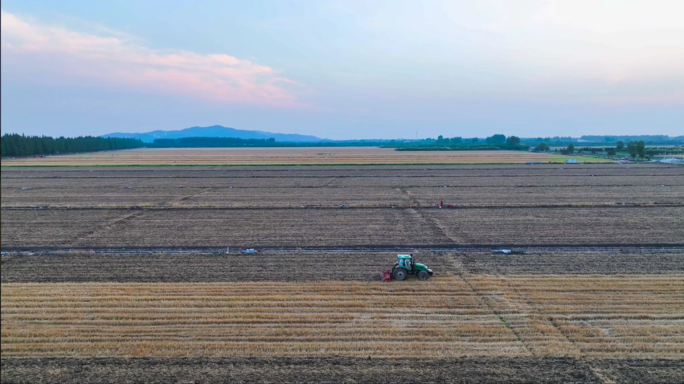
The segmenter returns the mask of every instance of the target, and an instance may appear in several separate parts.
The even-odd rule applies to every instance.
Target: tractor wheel
[[[407,272],[405,269],[401,268],[397,268],[394,272],[394,278],[395,280],[404,281],[407,276]]]
[[[424,281],[428,279],[429,275],[427,271],[420,271],[418,274],[418,278],[422,281]]]

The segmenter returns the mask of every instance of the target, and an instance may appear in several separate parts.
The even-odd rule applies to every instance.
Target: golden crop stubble
[[[51,156],[44,158],[25,158],[2,161],[10,165],[63,165],[67,166],[80,165],[221,165],[278,165],[299,164],[303,165],[350,164],[436,164],[521,163],[536,161],[546,162],[557,156],[550,154],[532,153],[516,151],[396,151],[390,148],[379,148],[367,147],[359,148],[349,147],[337,148],[212,148],[200,149],[142,149],[57,156]],[[595,159],[600,162],[605,160]]]
[[[440,276],[426,283],[412,284],[346,282],[262,283],[119,283],[2,284],[2,356],[322,356],[326,355],[404,357],[419,355],[429,357],[500,355],[631,357],[679,358],[684,347],[684,275],[569,276],[547,275],[506,276],[464,275],[465,281],[455,276]]]
[[[512,333],[486,308],[476,298],[471,290],[460,280],[447,276],[417,285],[330,282],[310,283],[168,283],[2,284],[2,356],[300,356],[323,355],[404,357],[415,356],[518,355],[527,353]]]
[[[573,355],[608,357],[680,358],[684,352],[684,275],[669,274],[663,275],[513,275],[503,276],[481,275],[469,275],[468,279],[476,291],[483,295],[497,298],[489,302],[515,327],[523,328],[523,337],[529,340],[533,349],[540,341],[561,344],[567,338],[566,348],[572,350]],[[537,321],[537,327],[545,327],[548,338],[540,339],[536,336],[543,332],[529,330],[533,319],[547,321]]]

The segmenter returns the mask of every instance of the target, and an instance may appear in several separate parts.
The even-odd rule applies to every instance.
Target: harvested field
[[[10,159],[3,161],[6,165],[42,165],[75,166],[110,165],[284,165],[297,164],[301,165],[338,164],[461,164],[547,162],[559,155],[510,151],[417,151],[405,152],[388,149],[368,147],[321,147],[319,148],[185,148],[163,149],[140,149],[56,156],[51,156],[44,158],[32,158]],[[596,159],[596,162],[607,162],[602,159]]]
[[[503,318],[517,333],[536,356],[554,350],[561,345],[570,355],[596,357],[654,357],[680,359],[684,352],[684,275],[579,276],[525,275],[494,276],[490,275],[466,275],[467,283],[480,295],[484,297],[490,307]]]
[[[196,246],[243,247],[272,245],[295,246],[319,245],[324,246],[341,246],[375,244],[449,244],[448,239],[432,227],[415,211],[399,209],[376,210],[372,209],[354,210],[332,210],[242,210],[220,211],[211,210],[115,211],[105,211],[106,217],[117,217],[116,222],[103,222],[96,226],[97,230],[87,232],[76,238],[70,237],[56,238],[53,233],[70,221],[78,221],[80,217],[98,217],[102,210],[32,211],[4,211],[2,217],[3,228],[8,228],[2,232],[2,246],[63,245],[90,247],[163,246]],[[13,223],[26,221],[26,215],[33,215],[30,226],[22,227]]]
[[[3,357],[30,357],[51,356],[88,357],[97,355],[129,357],[254,356],[324,356],[375,357],[540,356],[655,358],[680,358],[684,352],[684,275],[590,276],[516,275],[464,275],[438,277],[421,284],[392,284],[345,282],[277,283],[27,283],[2,285]]]
[[[677,165],[651,164],[607,164],[537,164],[531,165],[509,164],[483,165],[390,165],[375,166],[369,165],[356,167],[350,166],[230,166],[208,166],[140,167],[136,166],[126,167],[39,167],[2,167],[3,178],[19,179],[24,178],[209,178],[305,178],[326,176],[337,177],[496,177],[561,176],[652,176],[661,175],[682,176],[682,167]]]
[[[4,168],[2,172],[2,207],[102,207],[107,208],[150,207],[241,208],[286,208],[308,206],[386,207],[393,205],[402,207],[433,206],[439,201],[460,207],[559,205],[584,206],[603,206],[627,204],[647,205],[660,204],[681,205],[684,200],[684,168],[643,165],[627,168],[617,165],[587,165],[568,168],[492,166],[468,167],[396,167],[392,168],[378,167],[359,170],[347,167],[282,168],[278,170],[259,168],[203,168],[170,170],[166,168],[138,169],[58,169],[53,171],[37,168],[18,169]]]
[[[111,282],[238,282],[261,281],[377,281],[380,272],[392,266],[397,259],[394,253],[324,252],[308,253],[260,253],[256,255],[168,254],[161,253],[136,255],[90,254],[86,252],[68,253],[56,255],[20,255],[5,257],[2,263],[2,283]],[[429,266],[440,275],[462,273],[496,275],[535,274],[585,274],[589,275],[644,274],[684,274],[684,251],[644,252],[634,250],[613,253],[599,252],[555,252],[529,253],[522,255],[492,255],[485,253],[415,253],[416,260]],[[294,263],[298,268],[291,268]]]
[[[675,207],[665,208],[655,207],[651,208],[604,208],[548,209],[540,208],[518,209],[507,208],[493,209],[480,208],[467,210],[426,210],[423,215],[434,222],[455,244],[486,244],[486,243],[515,245],[536,244],[635,244],[642,241],[653,244],[679,244],[684,238],[684,207]],[[632,222],[631,217],[640,217],[638,225]]]
[[[288,208],[311,207],[336,207],[343,205],[350,207],[409,207],[434,206],[436,202],[442,201],[455,207],[522,206],[603,206],[627,204],[634,205],[683,205],[684,186],[630,186],[630,195],[625,195],[623,186],[545,187],[491,187],[485,190],[480,187],[350,187],[293,187],[289,188],[227,187],[211,187],[201,188],[193,187],[171,188],[149,187],[138,184],[131,188],[116,186],[97,188],[60,189],[56,188],[32,188],[28,190],[3,188],[2,207],[101,208],[127,208],[135,206],[153,208],[169,207],[190,208]]]
[[[28,250],[1,257],[2,381],[6,383],[241,382],[469,382],[682,383],[684,377],[684,168],[675,166],[598,164],[560,165],[343,166],[295,167],[2,167],[2,247]],[[412,253],[436,272],[429,281],[378,282],[378,272],[391,267],[396,257],[390,250]],[[180,152],[179,163],[254,161],[247,152]],[[76,166],[114,154],[118,160],[150,164],[158,160],[142,150],[77,157]],[[346,154],[314,155],[306,150],[293,157],[264,156],[263,161],[326,159],[347,162]],[[522,255],[491,255],[488,244],[526,250]],[[384,161],[382,151],[358,157],[360,162]],[[463,154],[431,152],[431,163]],[[259,248],[258,254],[237,255],[237,248]],[[440,200],[459,209],[436,209]],[[183,254],[189,250],[215,254]],[[479,162],[492,160],[481,152]],[[398,153],[403,156],[423,156],[419,153]]]
[[[479,208],[463,210],[433,209],[327,209],[213,210],[209,209],[157,210],[4,210],[2,216],[2,247],[42,247],[55,246],[88,247],[163,247],[208,246],[214,247],[315,246],[343,247],[348,246],[434,246],[454,244],[506,244],[511,246],[568,244],[589,245],[616,244],[680,244],[684,238],[684,207],[630,207],[626,208],[514,208]],[[632,221],[634,217],[640,218],[637,224]]]
[[[529,274],[557,274],[561,275],[572,274],[610,275],[623,274],[684,274],[684,250],[680,251],[652,252],[623,251],[610,253],[606,252],[587,252],[577,253],[555,252],[545,252],[541,253],[529,252],[523,255],[499,255],[463,254],[454,256],[454,260],[463,271],[473,274],[502,275]]]
[[[398,357],[431,356],[528,355],[527,351],[511,330],[486,308],[463,280],[445,277],[420,285],[382,285],[378,283],[338,282],[303,283],[124,283],[2,284],[3,357],[59,356],[86,357],[94,355],[168,357],[193,356],[357,356]]]
[[[40,211],[27,210],[23,211],[3,211],[1,216],[2,234],[2,248],[15,245],[22,246],[64,246],[94,233],[101,229],[106,230],[108,226],[113,225],[122,220],[126,220],[139,213],[132,211],[100,211],[80,212],[76,215],[63,216],[57,211]]]
[[[322,253],[311,254],[290,254],[224,255],[181,255],[163,254],[141,255],[102,255],[73,253],[61,255],[19,255],[4,259],[2,265],[2,283],[55,282],[238,282],[261,281],[379,281],[380,272],[391,267],[396,261],[396,255],[388,253]],[[453,267],[450,255],[428,253],[416,255],[417,260],[444,274]]]
[[[434,359],[417,358],[405,359],[359,359],[339,357],[319,358],[207,358],[203,359],[145,358],[126,359],[118,358],[91,358],[87,359],[47,358],[2,359],[3,382],[40,384],[49,383],[57,384],[78,382],[83,384],[100,383],[138,383],[157,384],[194,382],[200,376],[203,383],[213,384],[242,382],[247,383],[327,383],[336,384],[341,382],[399,384],[420,382],[496,384],[551,383],[601,384],[611,381],[626,384],[680,383],[684,381],[684,362],[671,360],[637,359],[603,360],[585,360],[570,358],[541,358],[517,357]]]
[[[414,196],[419,204],[425,206],[434,205],[435,201],[443,200],[455,206],[463,207],[478,206],[482,207],[493,206],[527,206],[532,207],[540,205],[549,206],[571,205],[584,206],[615,204],[674,204],[681,205],[684,192],[684,186],[668,186],[654,185],[650,186],[636,186],[628,187],[631,193],[625,194],[625,186],[575,186],[570,188],[554,187],[488,187],[485,194],[482,187],[436,188],[410,188],[406,191]]]

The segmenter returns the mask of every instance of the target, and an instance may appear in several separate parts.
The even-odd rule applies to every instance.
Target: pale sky
[[[684,134],[684,0],[605,1],[597,0],[526,1],[510,0],[436,1],[421,0],[355,1],[310,0],[296,1],[100,1],[4,0],[2,4],[1,35],[2,132],[69,136],[179,129],[195,126],[222,125],[239,129],[307,134],[334,139],[488,136],[497,133],[524,137],[579,136],[586,134]]]

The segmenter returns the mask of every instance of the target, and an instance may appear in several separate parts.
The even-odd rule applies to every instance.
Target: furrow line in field
[[[228,206],[212,206],[208,205],[196,206],[171,206],[167,205],[149,206],[70,206],[41,205],[37,206],[2,206],[0,210],[15,211],[38,210],[60,210],[64,211],[135,210],[165,211],[182,210],[220,210],[249,211],[258,210],[271,211],[275,209],[282,210],[335,210],[344,209],[348,210],[379,209],[427,209],[431,210],[440,209],[436,206],[426,206],[414,205],[413,200],[411,205],[381,204],[356,206],[352,205],[333,205],[275,206],[232,207]],[[442,208],[446,211],[453,210],[486,209],[565,209],[610,208],[618,208],[622,209],[639,208],[684,207],[684,203],[650,203],[609,203],[545,204],[513,204],[479,205],[451,204],[449,208]],[[204,193],[182,197],[172,203],[178,203]]]
[[[516,252],[558,252],[577,253],[581,252],[604,253],[619,253],[623,252],[654,253],[684,252],[684,244],[624,244],[588,245],[584,246],[573,244],[538,245],[482,244],[458,245],[446,244],[430,246],[420,245],[411,245],[399,246],[391,245],[335,247],[317,246],[308,246],[258,247],[258,253],[286,253],[290,254],[325,253],[352,253],[365,252],[369,253],[418,252],[448,253],[457,252],[490,253],[493,249],[514,248]],[[84,252],[98,254],[153,254],[157,253],[172,254],[240,254],[240,248],[191,247],[51,247],[3,247],[3,252],[14,253],[53,254],[57,255],[72,252]]]
[[[68,176],[26,176],[22,177],[6,176],[2,176],[1,179],[76,179],[80,180],[97,179],[174,179],[178,178],[185,179],[274,179],[288,179],[292,178],[313,179],[330,179],[331,175],[298,175],[276,176],[271,175],[257,176],[235,176],[231,175],[221,176],[134,176],[123,175],[125,176],[90,176],[86,177]],[[598,175],[586,174],[529,174],[521,175],[505,174],[485,175],[479,174],[451,175],[384,175],[371,174],[367,175],[336,175],[332,177],[341,179],[350,178],[431,178],[437,177],[450,178],[519,178],[542,177],[550,177],[561,176],[565,178],[570,177],[621,177],[625,174],[602,174]],[[630,177],[650,177],[669,176],[669,174],[648,173],[646,174],[629,174]]]

